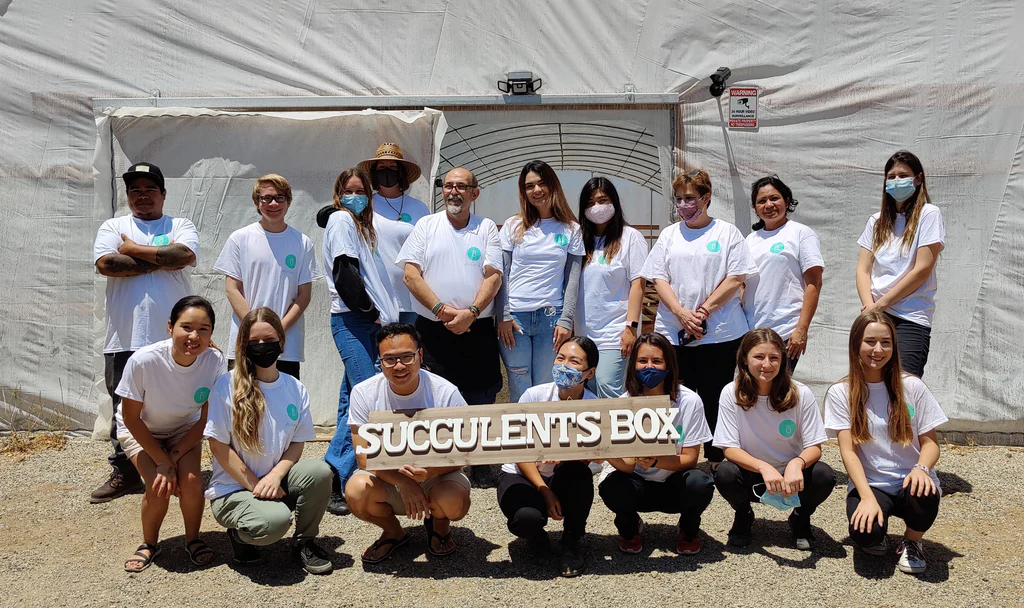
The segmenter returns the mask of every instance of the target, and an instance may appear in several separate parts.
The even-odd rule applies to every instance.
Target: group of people
[[[361,554],[367,564],[385,560],[410,539],[397,516],[423,520],[432,556],[456,552],[450,527],[470,510],[470,476],[478,486],[494,486],[509,530],[540,556],[551,552],[547,520],[564,520],[558,572],[573,577],[586,568],[580,548],[594,496],[593,464],[601,466],[597,492],[614,515],[622,552],[643,550],[643,511],[679,514],[678,554],[699,553],[701,516],[717,490],[736,512],[728,543],[739,547],[751,543],[755,501],[787,511],[796,547],[812,549],[811,515],[833,490],[835,472],[820,459],[822,442],[835,435],[850,481],[847,498],[850,535],[864,552],[883,555],[889,517],[904,518],[908,529],[897,550],[900,570],[917,573],[926,569],[921,539],[937,515],[940,489],[933,468],[940,455],[934,429],[947,419],[921,379],[927,359],[935,290],[935,262],[945,240],[941,212],[930,202],[920,161],[910,152],[896,152],[884,167],[881,210],[867,221],[857,267],[857,288],[863,307],[849,334],[849,374],[827,391],[824,419],[809,388],[792,379],[818,302],[824,266],[816,233],[790,218],[798,203],[776,175],[753,182],[750,202],[759,220],[745,239],[734,225],[709,215],[712,189],[708,173],[694,168],[672,181],[678,222],[664,229],[649,252],[643,235],[627,223],[612,181],[598,176],[585,183],[574,215],[553,168],[541,161],[528,162],[518,178],[520,211],[500,226],[471,212],[480,190],[471,171],[456,167],[441,180],[444,210],[434,213],[406,192],[422,171],[390,142],[335,180],[333,202],[316,214],[323,233],[321,263],[331,297],[331,330],[344,365],[336,431],[323,461],[301,459],[304,442],[314,438],[308,394],[299,379],[304,339],[303,315],[319,273],[311,239],[285,222],[293,194],[286,178],[273,174],[256,179],[251,196],[260,220],[231,234],[213,268],[223,275],[233,323],[225,351],[210,343],[216,315],[210,302],[192,294],[187,267],[196,265],[199,237],[191,221],[163,215],[164,177],[156,165],[136,162],[123,176],[131,215],[106,220],[95,241],[95,264],[106,281],[105,381],[113,402],[111,476],[91,497],[100,503],[143,488],[143,543],[125,564],[126,571],[143,571],[159,553],[159,532],[171,494],[178,496],[186,527],[186,548],[193,563],[206,565],[215,555],[198,535],[205,498],[228,533],[236,562],[257,562],[261,547],[286,535],[294,512],[294,558],[310,573],[330,572],[330,557],[316,542],[323,513],[352,514],[381,528],[381,537]],[[662,457],[505,464],[495,478],[491,467],[417,467],[368,472],[357,431],[372,411],[492,404],[502,386],[502,362],[514,403],[667,394],[678,409],[676,455]],[[645,281],[652,281],[660,300],[652,333],[639,332]],[[213,453],[213,476],[204,496],[199,467],[203,437]],[[696,468],[702,444],[711,472]]]

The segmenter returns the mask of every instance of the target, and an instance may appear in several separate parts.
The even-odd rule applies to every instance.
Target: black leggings
[[[925,532],[933,525],[938,513],[940,498],[936,492],[926,496],[915,497],[906,489],[901,489],[898,494],[889,494],[878,489],[870,488],[883,513],[883,522],[880,527],[876,519],[872,524],[871,531],[865,533],[855,530],[851,524],[848,530],[851,538],[859,547],[871,547],[879,544],[886,537],[889,520],[892,516],[899,517],[905,521],[907,528],[919,532]],[[846,501],[847,521],[851,519],[861,501],[858,491],[854,488],[848,495]]]
[[[551,477],[545,480],[560,502],[563,516],[563,545],[573,546],[581,540],[585,532],[586,521],[592,506],[594,492],[592,474],[587,464],[578,461],[560,463]],[[547,522],[547,506],[539,490],[521,474],[502,472],[499,477],[497,491],[499,506],[506,517],[508,530],[517,537],[530,538],[542,533]]]
[[[703,403],[705,418],[713,434],[718,420],[719,402],[722,389],[735,378],[737,352],[742,338],[732,341],[688,347],[677,346],[675,349],[684,386],[698,393]],[[724,460],[724,452],[709,441],[704,444],[704,455],[710,462],[720,462]]]
[[[931,328],[887,313],[886,314],[896,327],[896,339],[900,353],[900,362],[904,371],[922,377],[929,353]]]
[[[599,486],[599,493],[607,507],[616,514],[614,522],[619,533],[624,538],[633,538],[639,531],[639,512],[679,513],[679,528],[687,538],[693,539],[700,529],[701,515],[711,502],[714,492],[714,482],[710,475],[699,470],[674,471],[665,481],[649,481],[635,473],[625,473],[617,470],[609,474]]]
[[[759,501],[753,491],[753,487],[758,484],[763,484],[764,480],[761,474],[746,470],[731,462],[723,462],[715,471],[715,484],[721,494],[737,513],[746,513],[751,511],[750,503]],[[809,519],[816,509],[831,493],[835,485],[835,473],[829,465],[819,460],[803,470],[804,478],[804,490],[798,493],[801,505],[793,510],[798,517]]]

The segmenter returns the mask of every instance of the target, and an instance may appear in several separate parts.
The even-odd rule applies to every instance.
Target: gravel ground
[[[143,605],[376,606],[633,606],[680,605],[729,606],[905,606],[1024,606],[1024,558],[1020,485],[1024,475],[1024,449],[944,446],[940,475],[946,492],[937,522],[925,539],[929,570],[919,577],[905,575],[895,569],[895,557],[871,558],[854,551],[846,534],[843,482],[815,514],[816,550],[808,554],[792,549],[783,513],[758,505],[753,545],[742,551],[723,546],[733,513],[718,495],[703,517],[704,549],[697,557],[677,557],[672,550],[676,534],[674,515],[647,514],[646,551],[639,555],[619,554],[611,514],[598,499],[591,513],[586,544],[587,572],[577,580],[555,577],[555,563],[534,560],[505,527],[493,490],[473,490],[471,514],[454,529],[459,553],[445,560],[427,557],[422,526],[409,523],[414,540],[381,566],[364,567],[357,557],[377,536],[376,530],[352,517],[326,516],[321,530],[337,568],[331,576],[309,576],[289,561],[287,541],[267,549],[265,564],[249,569],[232,566],[226,536],[206,509],[203,537],[219,554],[212,567],[193,568],[184,551],[181,520],[174,501],[163,527],[162,554],[144,574],[123,573],[123,561],[142,540],[138,514],[141,495],[132,495],[101,506],[88,504],[88,492],[106,477],[106,443],[76,438],[67,448],[18,459],[0,455],[0,604],[11,606],[139,606]],[[837,447],[826,444],[824,460],[842,472]],[[306,457],[321,457],[327,443],[308,444]],[[903,533],[898,519],[890,528],[890,535]]]

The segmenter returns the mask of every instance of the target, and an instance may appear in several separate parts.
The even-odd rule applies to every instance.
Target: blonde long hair
[[[259,432],[266,407],[266,399],[259,386],[255,373],[255,366],[250,362],[245,354],[249,341],[252,326],[258,322],[265,322],[271,325],[277,334],[282,350],[285,344],[285,331],[278,315],[271,308],[261,307],[246,314],[240,321],[236,344],[236,361],[233,377],[233,412],[232,435],[244,451],[255,454],[263,454]]]
[[[860,349],[867,326],[872,323],[878,323],[886,326],[890,333],[893,348],[891,357],[882,370],[882,375],[889,398],[888,415],[888,430],[891,441],[900,443],[906,447],[913,439],[913,429],[903,390],[901,366],[895,325],[887,315],[878,311],[869,311],[859,315],[851,328],[849,339],[849,374],[844,380],[848,383],[851,433],[854,444],[861,445],[869,442],[872,438],[867,418],[866,408],[869,392],[860,355]]]
[[[524,165],[518,180],[520,211],[518,215],[521,220],[513,239],[514,243],[520,243],[526,231],[540,221],[540,214],[527,198],[525,181],[528,174],[532,172],[537,174],[549,190],[553,216],[557,221],[570,225],[578,223],[574,214],[569,206],[556,173],[546,162],[535,160]]]

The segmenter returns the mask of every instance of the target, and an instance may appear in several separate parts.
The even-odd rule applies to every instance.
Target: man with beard
[[[418,222],[399,253],[396,263],[404,268],[404,282],[413,296],[412,305],[418,315],[415,325],[421,336],[431,370],[454,384],[460,391],[469,405],[492,404],[502,385],[497,332],[493,316],[493,300],[501,283],[502,255],[497,227],[493,221],[471,213],[471,205],[480,194],[476,179],[468,169],[456,168],[446,174],[442,188],[446,211],[425,217]],[[489,466],[472,467],[471,476],[478,487],[492,487],[497,477]]]

